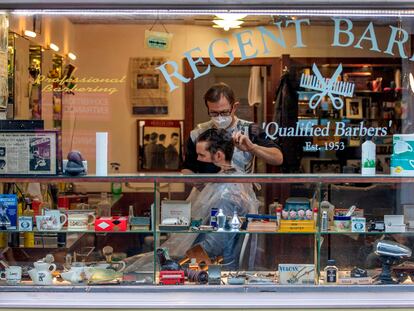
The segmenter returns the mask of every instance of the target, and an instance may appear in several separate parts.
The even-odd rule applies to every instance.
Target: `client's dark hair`
[[[224,153],[226,162],[232,160],[234,149],[234,145],[233,140],[230,134],[223,129],[211,128],[200,134],[198,138],[196,143],[201,142],[207,142],[207,148],[206,150],[213,154],[220,150]]]

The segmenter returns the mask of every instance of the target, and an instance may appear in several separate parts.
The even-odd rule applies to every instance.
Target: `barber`
[[[262,129],[257,125],[251,122],[237,118],[236,111],[239,103],[235,98],[233,90],[226,83],[218,83],[210,87],[204,95],[204,100],[211,120],[202,124],[198,124],[196,128],[190,132],[190,136],[187,142],[186,155],[182,172],[185,173],[217,173],[221,169],[212,163],[197,161],[196,143],[198,136],[208,129],[213,128],[225,129],[228,133],[232,135],[233,141],[236,147],[232,159],[232,165],[242,172],[249,173],[253,172],[254,158],[257,157],[263,160],[268,164],[273,165],[281,165],[283,161],[283,156],[281,151],[275,143],[266,137]]]

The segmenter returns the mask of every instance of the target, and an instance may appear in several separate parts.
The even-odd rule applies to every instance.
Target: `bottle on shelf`
[[[323,232],[327,232],[328,230],[328,216],[327,211],[323,211],[322,215],[321,224],[321,231]]]
[[[111,191],[113,196],[118,196],[122,194],[122,183],[120,182],[112,182],[111,185]],[[111,162],[113,163],[110,163],[113,171],[115,172],[113,173],[117,173],[119,172],[120,164],[115,162]]]
[[[328,192],[325,192],[323,198],[323,199],[320,203],[320,214],[322,217],[325,211],[327,215],[327,226],[329,227],[330,222],[333,221],[333,217],[334,211],[335,206],[331,203],[329,202],[328,197]],[[321,221],[322,223],[322,218]]]
[[[102,192],[101,195],[101,201],[97,204],[97,208],[96,213],[97,217],[110,217],[111,215],[111,204],[107,196],[107,194],[106,192]]]
[[[241,226],[241,222],[238,216],[238,214],[236,210],[235,210],[231,221],[230,223],[231,231],[239,231],[239,230]]]
[[[367,140],[362,144],[361,161],[361,174],[364,175],[375,175],[376,169],[376,145],[371,140]]]
[[[222,209],[219,209],[218,213],[216,215],[217,227],[218,227],[217,231],[225,231],[225,227],[227,218],[225,214],[224,214]]]
[[[329,285],[333,285],[338,283],[338,269],[335,265],[335,260],[331,259],[329,261],[328,259],[328,264],[324,269],[324,280],[325,284]]]
[[[282,210],[281,205],[276,208],[276,209],[277,225],[279,226],[281,225],[280,220],[281,222],[281,214]]]
[[[23,216],[27,216],[32,217],[33,222],[33,226],[34,226],[36,218],[33,216],[35,216],[34,212],[32,208],[32,203],[29,198],[26,197],[25,200],[24,205]],[[35,236],[34,232],[24,232],[23,236],[24,242],[24,247],[29,248],[33,248],[35,245]]]

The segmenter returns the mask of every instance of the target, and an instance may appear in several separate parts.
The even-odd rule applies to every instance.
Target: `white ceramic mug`
[[[1,279],[5,279],[8,285],[16,285],[20,283],[21,282],[22,272],[22,268],[19,266],[10,266],[4,270],[1,274]]]
[[[60,210],[56,209],[48,209],[44,211],[44,215],[49,216],[51,216],[57,219],[59,219],[59,221],[61,224],[62,227],[66,222],[67,220],[67,216],[66,214],[61,212]]]
[[[64,224],[67,220],[67,216],[63,214],[58,215],[60,216],[54,215],[39,215],[35,216],[36,218],[36,223],[37,229],[40,231],[55,230],[60,230]],[[62,222],[62,218],[63,216],[63,220]]]
[[[68,230],[88,230],[90,225],[94,224],[96,218],[94,214],[92,213],[71,213],[69,214],[68,215]]]

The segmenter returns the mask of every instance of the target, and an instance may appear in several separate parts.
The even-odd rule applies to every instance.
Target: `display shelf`
[[[240,234],[260,234],[279,235],[302,234],[313,235],[316,233],[314,232],[280,232],[276,231],[274,232],[260,231],[256,232],[244,231],[239,231],[235,232],[231,231],[220,232],[214,231],[187,231],[189,230],[184,231],[180,230],[181,231],[175,231],[157,230],[156,234],[157,233],[169,233],[190,234],[197,234],[201,233],[201,234],[205,233],[210,234],[235,234],[233,233]]]
[[[0,233],[31,233],[40,234],[45,233],[43,234],[54,233],[64,233],[68,234],[75,233],[87,233],[106,234],[110,234],[137,233],[153,233],[153,231],[151,230],[137,230],[115,231],[106,231],[84,230],[68,230],[62,229],[64,230],[45,230],[41,231],[37,230],[30,231],[20,230],[0,230]]]
[[[394,234],[403,235],[410,235],[414,234],[414,230],[410,231],[402,232],[382,232],[378,231],[366,232],[340,232],[334,231],[322,232],[318,232],[318,234],[323,235],[396,235]]]
[[[322,174],[318,175],[312,174],[251,174],[247,175],[211,174],[188,174],[172,173],[170,174],[131,174],[123,175],[117,174],[105,176],[99,176],[91,175],[74,177],[61,175],[53,176],[0,176],[0,183],[27,182],[38,182],[42,183],[55,182],[111,182],[115,181],[120,182],[137,182],[141,183],[148,182],[171,183],[175,183],[208,182],[233,182],[278,183],[317,183],[321,182],[326,183],[414,183],[414,176],[400,176],[382,175],[364,176],[360,174]]]

